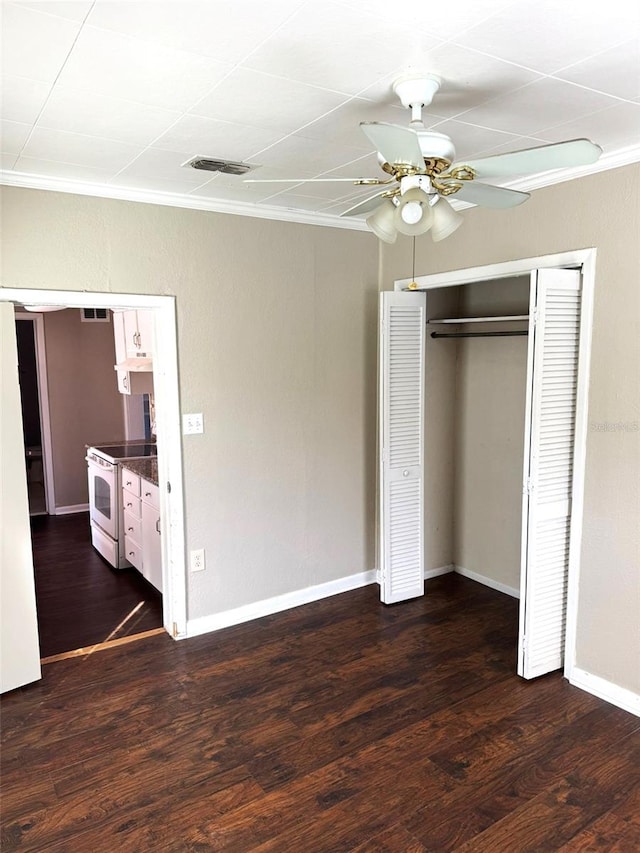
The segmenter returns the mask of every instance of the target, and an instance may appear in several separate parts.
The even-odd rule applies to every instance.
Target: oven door
[[[104,467],[88,459],[88,477],[90,512],[90,518],[92,523],[96,524],[113,539],[117,539],[117,508],[116,491],[117,485],[116,466]]]

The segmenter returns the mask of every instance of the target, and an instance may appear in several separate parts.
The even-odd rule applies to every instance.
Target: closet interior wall
[[[518,594],[520,579],[520,548],[522,517],[522,490],[524,423],[527,365],[527,336],[447,339],[432,339],[430,331],[463,332],[526,330],[526,322],[428,326],[426,361],[425,458],[425,564],[427,570],[450,566]],[[526,315],[529,310],[529,275],[431,291],[427,295],[427,318]]]

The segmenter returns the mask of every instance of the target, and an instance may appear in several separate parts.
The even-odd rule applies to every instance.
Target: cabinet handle
[[[160,534],[160,518],[158,518],[155,525],[157,533]]]
[[[131,507],[132,507],[132,503],[131,502],[127,502],[126,506]]]
[[[124,387],[128,389],[128,378],[127,374],[124,374],[122,379],[123,385]]]
[[[134,556],[135,554],[135,552],[131,551],[130,553],[129,551],[129,556]]]
[[[126,481],[126,485],[130,486],[131,484],[132,486],[132,481]]]
[[[145,496],[148,497],[152,496],[151,495],[151,493],[149,492],[145,492]]]
[[[127,530],[131,532],[132,531],[135,529],[132,527],[128,527]]]

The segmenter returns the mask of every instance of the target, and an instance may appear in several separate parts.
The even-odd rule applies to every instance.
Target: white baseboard
[[[577,667],[573,667],[568,679],[571,684],[635,715],[640,717],[640,695]]]
[[[520,590],[468,569],[455,565],[454,571],[470,579],[515,598],[520,598]]]
[[[444,566],[438,567],[431,569],[425,569],[424,574],[425,580],[443,575],[454,572],[455,568],[454,564],[449,564]]]
[[[79,504],[75,505],[63,506],[56,507],[52,514],[57,515],[62,515],[78,513],[83,512],[88,512],[90,507],[88,503],[84,504]]]
[[[235,625],[302,605],[371,584],[376,583],[376,570],[370,570],[274,597],[208,616],[188,620],[186,636],[192,637]]]

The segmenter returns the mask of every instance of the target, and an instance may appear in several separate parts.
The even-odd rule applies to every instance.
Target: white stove
[[[93,547],[115,568],[125,568],[131,565],[125,556],[123,514],[121,498],[121,464],[127,460],[148,458],[156,455],[156,444],[142,442],[138,444],[119,444],[103,445],[87,448],[87,454],[91,535]]]

